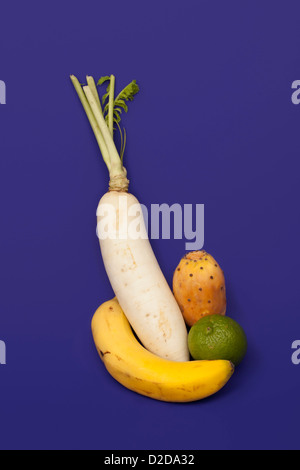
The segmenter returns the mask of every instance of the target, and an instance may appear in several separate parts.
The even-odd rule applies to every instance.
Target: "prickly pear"
[[[206,316],[216,314],[226,315],[226,293],[225,280],[223,272],[219,265],[212,256],[202,250],[191,252],[185,255],[176,269],[174,274],[173,283],[173,289],[175,297],[181,309],[184,319],[189,326],[193,326],[198,320]]]

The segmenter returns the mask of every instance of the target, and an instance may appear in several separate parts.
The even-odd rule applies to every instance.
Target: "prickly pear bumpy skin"
[[[225,280],[223,272],[219,265],[213,257],[203,250],[191,252],[185,255],[176,269],[174,274],[173,283],[173,289],[175,297],[179,305],[186,323],[192,327],[197,321],[206,316],[216,314],[226,315],[226,293]]]

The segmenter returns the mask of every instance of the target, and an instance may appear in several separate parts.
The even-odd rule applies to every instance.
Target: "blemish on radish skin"
[[[169,338],[171,337],[172,331],[170,327],[169,321],[164,312],[162,311],[160,311],[159,322],[158,321],[159,328],[162,332],[165,339],[165,341]]]

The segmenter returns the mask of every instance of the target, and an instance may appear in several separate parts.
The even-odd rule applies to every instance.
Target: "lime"
[[[238,323],[231,318],[220,315],[212,315],[200,319],[191,329],[189,335],[189,347],[192,357],[196,360],[226,360],[230,361],[236,366],[240,364],[244,358],[247,350],[247,339],[244,331]]]

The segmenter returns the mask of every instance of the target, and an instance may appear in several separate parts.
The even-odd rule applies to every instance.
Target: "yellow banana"
[[[92,321],[92,330],[95,343],[99,354],[108,372],[119,382],[128,389],[157,400],[172,402],[189,402],[199,400],[214,394],[224,387],[234,372],[234,367],[229,361],[208,361],[174,362],[159,358],[145,349],[136,339],[128,322],[117,300],[113,299],[101,305],[95,314]]]

